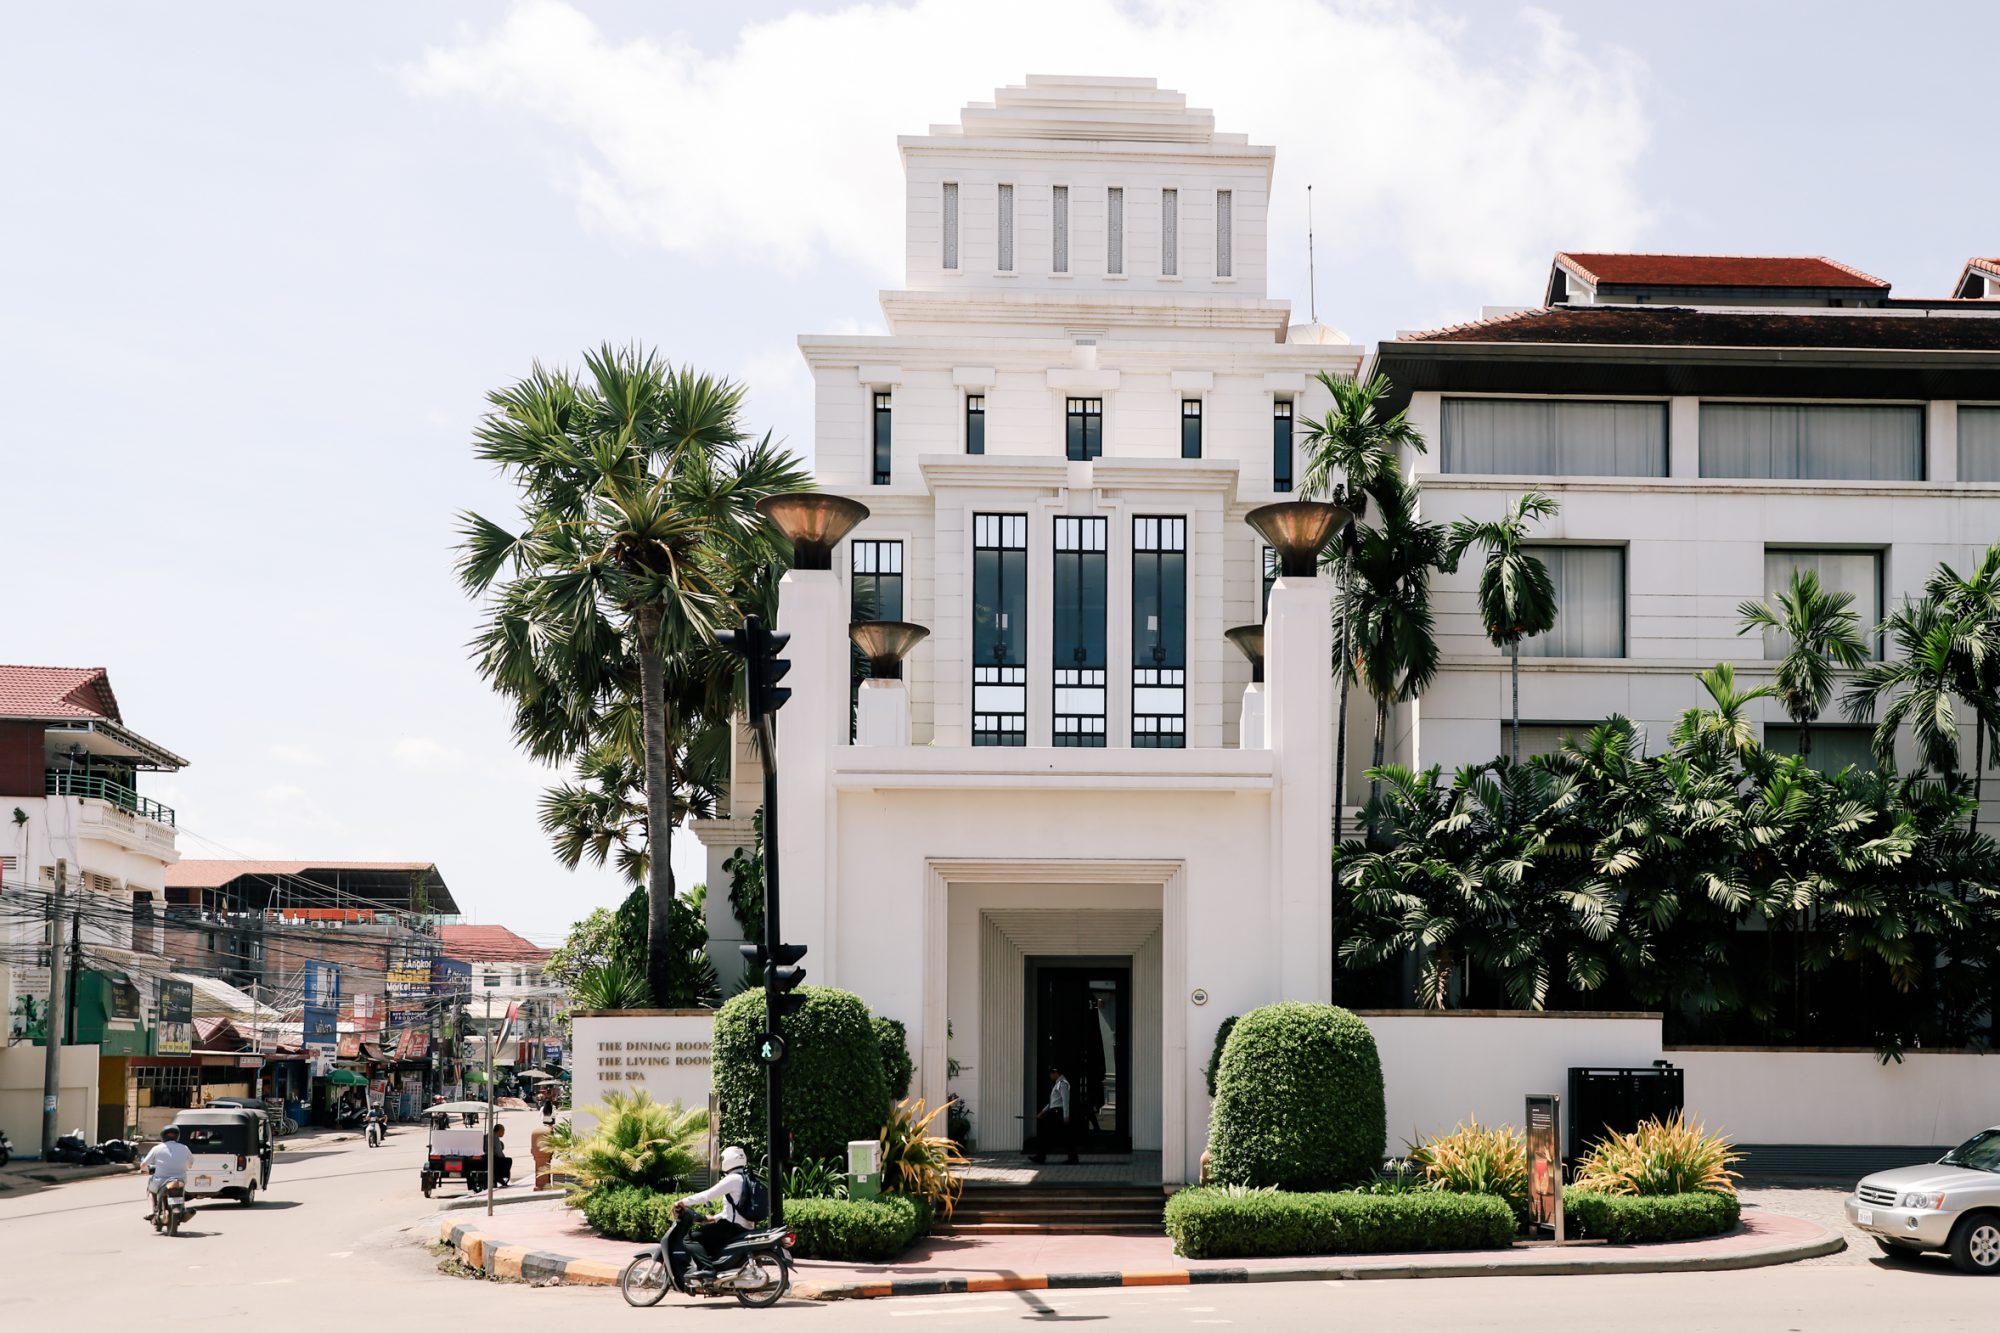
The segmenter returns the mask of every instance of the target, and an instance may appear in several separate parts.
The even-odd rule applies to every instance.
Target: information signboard
[[[1561,1098],[1554,1094],[1531,1094],[1526,1099],[1525,1113],[1529,1219],[1530,1225],[1538,1229],[1546,1228],[1557,1242],[1563,1241],[1561,1137]]]
[[[194,1036],[193,1013],[193,988],[190,982],[163,978],[159,983],[157,1020],[155,1031],[155,1053],[161,1055],[187,1055],[192,1053]]]
[[[572,1096],[581,1132],[591,1119],[584,1108],[600,1104],[606,1091],[635,1092],[643,1088],[657,1101],[677,1103],[686,1110],[707,1106],[712,1085],[712,1050],[714,1010],[649,1011],[574,1017],[571,1042]]]
[[[303,1013],[303,1043],[307,1048],[333,1050],[338,1044],[337,1026],[340,990],[340,971],[338,965],[320,960],[308,960],[305,965],[305,983]]]

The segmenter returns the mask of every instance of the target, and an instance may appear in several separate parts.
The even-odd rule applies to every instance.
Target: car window
[[[2000,1131],[1989,1129],[1974,1136],[1947,1154],[1941,1161],[1948,1164],[1958,1165],[2000,1174]]]

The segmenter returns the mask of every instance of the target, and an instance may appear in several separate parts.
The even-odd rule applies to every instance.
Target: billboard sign
[[[338,965],[315,960],[306,962],[303,1014],[303,1044],[310,1049],[324,1049],[330,1052],[337,1047],[340,974]]]
[[[158,1012],[155,1030],[155,1053],[161,1055],[188,1055],[192,1053],[194,1038],[193,1009],[193,988],[190,982],[163,978],[158,984]]]
[[[432,954],[426,949],[409,949],[395,956],[385,976],[386,1026],[393,1029],[421,1029],[429,1031],[428,1003],[432,985]]]
[[[1527,1096],[1525,1110],[1529,1221],[1533,1228],[1547,1229],[1556,1241],[1563,1241],[1561,1137],[1561,1098],[1553,1093]]]

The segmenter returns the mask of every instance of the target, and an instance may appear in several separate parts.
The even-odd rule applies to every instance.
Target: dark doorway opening
[[[1111,958],[1027,958],[1027,1057],[1026,1120],[1032,1151],[1067,1152],[1065,1144],[1033,1145],[1040,1110],[1049,1102],[1049,1068],[1059,1067],[1070,1083],[1074,1141],[1080,1153],[1126,1155],[1131,1153],[1131,965],[1129,957]]]

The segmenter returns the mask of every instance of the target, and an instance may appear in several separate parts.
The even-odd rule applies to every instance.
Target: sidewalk
[[[1059,1288],[1280,1281],[1696,1271],[1763,1267],[1829,1254],[1844,1248],[1844,1240],[1814,1222],[1747,1206],[1740,1227],[1722,1237],[1651,1245],[1520,1246],[1494,1251],[1191,1261],[1175,1256],[1167,1237],[1069,1236],[932,1237],[889,1265],[798,1260],[794,1294],[819,1299]],[[458,1249],[465,1263],[499,1277],[579,1285],[615,1285],[618,1274],[643,1244],[603,1240],[589,1231],[578,1213],[552,1205],[521,1205],[491,1219],[451,1214],[439,1220],[439,1240]]]
[[[0,1169],[0,1198],[16,1198],[46,1188],[74,1181],[91,1179],[111,1175],[137,1173],[138,1165],[118,1163],[89,1166],[24,1160],[16,1158]]]

